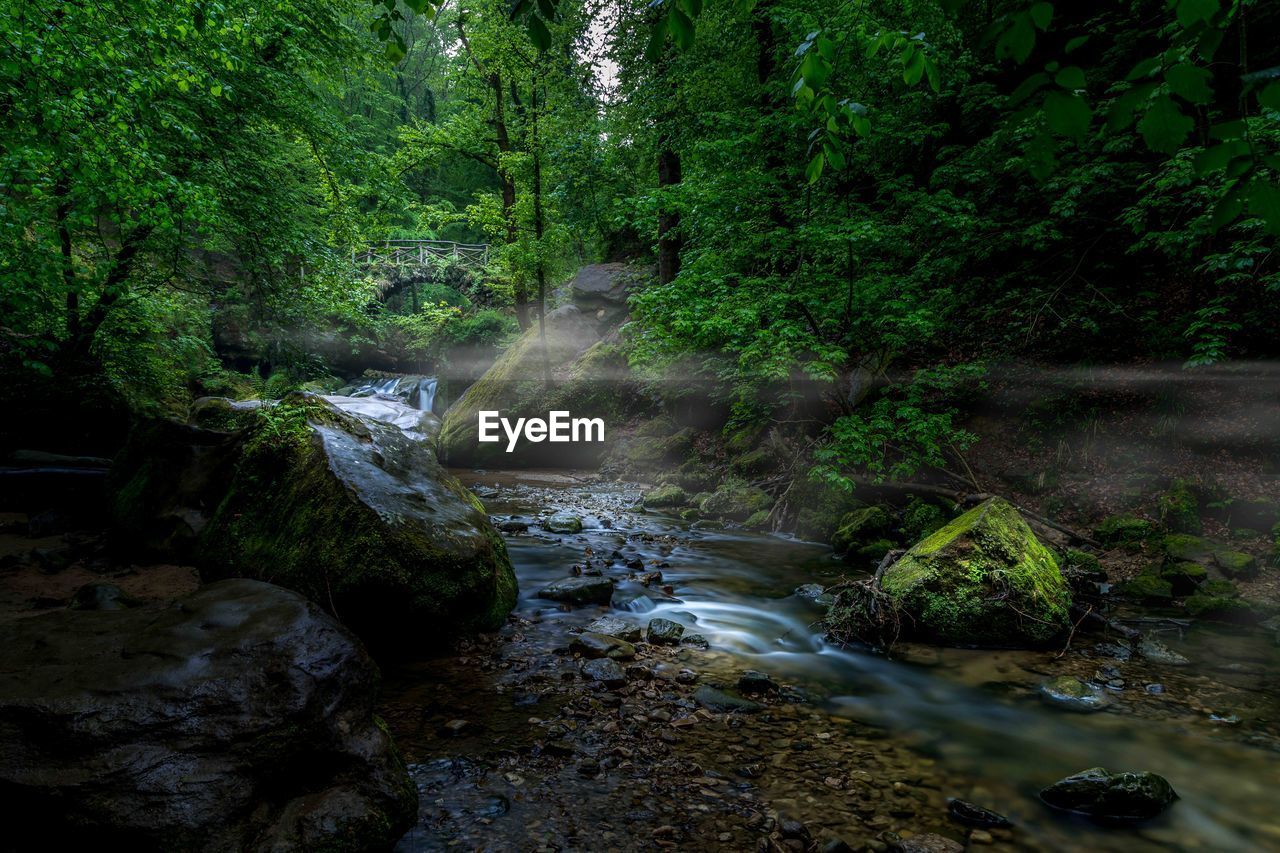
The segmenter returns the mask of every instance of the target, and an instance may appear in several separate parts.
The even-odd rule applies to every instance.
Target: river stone
[[[84,585],[77,590],[68,606],[72,609],[83,610],[121,610],[136,606],[139,602],[125,593],[116,585],[104,582],[96,581]]]
[[[743,693],[762,693],[778,690],[778,685],[767,674],[754,670],[747,670],[742,673],[738,681],[738,690]]]
[[[1063,633],[1068,626],[1069,590],[1052,553],[1037,539],[1014,506],[999,498],[990,498],[919,542],[883,572],[881,588],[909,618],[902,619],[904,632],[948,644],[983,646],[1041,645]]]
[[[951,816],[958,821],[967,825],[982,828],[1006,828],[1013,825],[1005,816],[991,810],[963,800],[956,798],[950,800],[948,804],[948,810]]]
[[[658,644],[678,644],[685,631],[683,626],[671,620],[659,617],[650,620],[646,629],[646,638],[649,643]]]
[[[172,545],[170,559],[193,559],[206,580],[244,575],[295,589],[336,614],[366,640],[388,649],[429,647],[460,633],[500,627],[516,600],[516,582],[505,546],[479,501],[440,466],[430,449],[395,426],[343,412],[316,395],[297,393],[288,395],[250,430],[227,435],[163,421],[148,422],[137,429],[113,470],[113,516],[131,553],[137,540]]]
[[[1065,675],[1055,678],[1041,685],[1040,694],[1043,700],[1053,706],[1079,712],[1091,712],[1103,710],[1111,702],[1101,689],[1092,686],[1073,676]]]
[[[1186,657],[1171,649],[1156,637],[1148,635],[1140,639],[1138,646],[1138,650],[1141,655],[1151,662],[1170,666],[1188,666],[1190,662]]]
[[[619,660],[628,660],[635,657],[635,648],[630,643],[616,637],[588,631],[584,631],[573,639],[570,643],[570,650],[587,658],[607,658]]]
[[[626,680],[625,673],[616,661],[608,658],[602,658],[588,661],[583,665],[582,672],[589,680],[602,683],[609,688],[625,686]]]
[[[963,853],[965,847],[956,841],[934,833],[922,833],[900,840],[897,849],[903,853]]]
[[[688,503],[689,497],[685,490],[676,484],[666,484],[654,488],[644,493],[642,497],[642,505],[647,508],[658,508],[680,506]]]
[[[211,584],[163,609],[140,608],[112,611],[58,611],[0,626],[6,664],[0,674],[0,787],[5,791],[5,846],[17,849],[354,851],[388,849],[414,824],[418,796],[388,734],[374,713],[379,673],[361,645],[348,631],[296,592],[242,578]]]
[[[583,523],[581,518],[567,511],[561,511],[553,514],[544,521],[544,527],[551,532],[573,534],[580,533],[583,529]]]
[[[599,618],[586,626],[585,631],[592,632],[618,638],[631,643],[637,642],[641,639],[642,631],[638,624],[616,616],[607,615]]]
[[[760,711],[764,706],[756,702],[713,687],[709,685],[702,685],[696,689],[692,697],[696,702],[709,710],[722,713],[733,712],[752,713]]]
[[[538,597],[558,601],[576,604],[608,604],[613,594],[613,584],[610,579],[598,576],[580,576],[566,578],[549,584],[538,592]]]
[[[1138,772],[1112,773],[1104,768],[1094,767],[1065,778],[1042,790],[1039,796],[1050,806],[1103,819],[1124,821],[1146,819],[1157,815],[1179,797],[1164,777],[1145,771]]]

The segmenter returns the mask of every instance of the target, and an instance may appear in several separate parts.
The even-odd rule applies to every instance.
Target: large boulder
[[[212,433],[165,423],[148,426],[117,463],[115,515],[125,537],[135,530],[179,531],[169,541],[190,547],[172,556],[193,559],[206,579],[253,576],[299,591],[332,612],[366,639],[384,648],[426,646],[455,632],[497,628],[515,603],[516,583],[504,544],[478,500],[440,467],[429,447],[409,433],[382,421],[358,417],[312,395],[295,394],[285,398],[250,429],[234,434]],[[187,446],[209,444],[214,452],[189,452]]]
[[[534,324],[445,412],[439,440],[440,457],[449,466],[496,467],[594,467],[611,442],[615,430],[640,400],[625,359],[615,344],[600,340],[595,319],[570,304],[550,312],[546,319],[545,348],[540,328]],[[519,418],[547,418],[550,411],[567,411],[572,418],[601,418],[604,423],[604,441],[562,443],[519,441],[511,453],[504,433],[499,429],[500,442],[479,442],[479,411],[495,411],[512,423]]]
[[[983,646],[1039,645],[1053,639],[1068,627],[1070,592],[1052,553],[1038,540],[1014,506],[999,498],[990,498],[922,540],[883,572],[879,586],[904,615],[903,627],[907,633],[949,644]]]
[[[628,313],[627,299],[631,290],[639,281],[644,273],[620,263],[604,263],[585,266],[578,271],[570,285],[571,297],[575,305],[585,313],[594,315],[598,321],[606,323],[614,322]]]
[[[417,794],[387,732],[373,713],[379,673],[357,639],[314,605],[290,591],[248,579],[214,583],[162,610],[60,611],[0,626],[6,664],[0,672],[0,785],[6,805],[6,848],[229,851],[386,850],[413,824]]]

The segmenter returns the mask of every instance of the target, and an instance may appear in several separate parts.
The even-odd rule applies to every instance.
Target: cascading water
[[[372,380],[356,387],[348,396],[354,398],[372,397],[399,401],[422,412],[434,412],[434,408],[438,385],[438,379],[433,376],[415,376],[407,375]]]

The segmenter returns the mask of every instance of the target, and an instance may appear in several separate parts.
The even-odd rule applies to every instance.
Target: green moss
[[[1235,579],[1251,579],[1257,577],[1259,568],[1257,559],[1252,555],[1240,552],[1221,550],[1213,552],[1213,560],[1225,576]]]
[[[860,559],[879,563],[878,562],[883,559],[885,555],[896,547],[896,543],[890,540],[881,538],[858,546],[853,553]]]
[[[688,503],[688,494],[678,485],[670,484],[659,486],[646,492],[642,497],[642,505],[648,508],[659,508],[684,505]]]
[[[1070,593],[1052,553],[1038,540],[1012,505],[995,497],[955,519],[915,545],[882,576],[882,589],[914,619],[916,631],[944,642],[977,645],[1011,645],[1047,642],[1066,628]]]
[[[1204,566],[1193,562],[1178,562],[1164,567],[1159,573],[1160,577],[1170,583],[1175,595],[1186,595],[1194,593],[1200,585],[1207,581],[1208,571]]]
[[[704,500],[699,508],[707,515],[732,521],[743,521],[758,511],[770,509],[773,503],[772,498],[762,490],[735,479],[730,479],[721,484],[717,490]]]
[[[762,447],[737,457],[731,461],[730,465],[732,469],[748,477],[759,477],[776,469],[779,463],[776,454],[766,447]]]
[[[1244,623],[1256,621],[1258,615],[1249,603],[1237,597],[1205,594],[1198,594],[1190,597],[1185,602],[1187,613],[1194,617],[1216,621]]]
[[[1164,537],[1161,544],[1166,556],[1166,560],[1172,562],[1200,562],[1207,561],[1212,555],[1212,548],[1206,540],[1196,536],[1185,534],[1171,534]]]
[[[1168,530],[1178,533],[1199,535],[1202,529],[1199,513],[1199,502],[1191,484],[1183,480],[1175,480],[1168,490],[1159,497],[1157,503],[1157,510],[1160,523]]]
[[[1088,574],[1095,574],[1103,571],[1100,563],[1097,557],[1090,553],[1074,549],[1068,549],[1063,557],[1066,566]]]
[[[935,504],[912,497],[905,508],[902,518],[902,531],[907,542],[913,543],[938,530],[946,524],[947,514]]]
[[[850,552],[870,542],[882,539],[893,523],[892,515],[882,506],[870,506],[851,511],[842,518],[838,529],[832,538],[832,547],[838,553]]]
[[[1173,598],[1173,586],[1171,582],[1153,573],[1143,573],[1117,587],[1117,591],[1124,596],[1140,600],[1156,602],[1166,602]]]
[[[770,516],[770,511],[766,509],[760,509],[755,512],[743,522],[743,526],[749,528],[762,528],[768,523]]]
[[[1138,545],[1150,538],[1155,532],[1155,527],[1150,521],[1129,515],[1118,515],[1107,518],[1094,529],[1094,536],[1100,542],[1106,545]]]

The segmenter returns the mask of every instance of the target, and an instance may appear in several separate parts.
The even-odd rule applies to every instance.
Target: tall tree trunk
[[[551,384],[551,368],[546,338],[545,310],[546,280],[542,241],[544,234],[544,224],[542,162],[539,137],[539,78],[535,75],[533,80],[532,95],[532,119],[531,136],[533,160],[534,206],[534,225],[537,257],[536,266],[538,323],[543,355],[543,371],[545,384],[549,388]]]
[[[498,151],[498,173],[501,184],[502,210],[506,229],[506,241],[509,246],[518,240],[518,232],[515,214],[516,188],[513,176],[503,164],[503,156],[511,151],[511,139],[507,124],[505,106],[506,96],[500,73],[493,73],[489,81],[495,97],[494,125]],[[514,285],[515,312],[519,327],[523,331],[529,329],[529,297],[524,281],[517,280]]]
[[[658,212],[658,268],[659,282],[665,284],[671,282],[679,274],[681,241],[678,232],[680,221],[680,214],[668,203],[663,203]],[[657,158],[658,185],[660,190],[681,183],[681,163],[679,155],[671,145],[670,137],[664,135]]]
[[[98,297],[93,306],[80,320],[75,335],[69,335],[63,344],[61,353],[65,362],[72,365],[83,363],[89,360],[94,339],[99,328],[106,319],[111,309],[122,298],[125,283],[131,274],[138,255],[152,231],[152,225],[142,225],[134,229],[123,241],[114,259]]]
[[[81,322],[78,290],[75,275],[72,238],[70,230],[69,218],[71,210],[70,193],[70,183],[64,174],[58,179],[54,190],[57,201],[55,211],[56,224],[60,245],[66,306],[66,331],[68,339],[78,338],[81,334]]]

